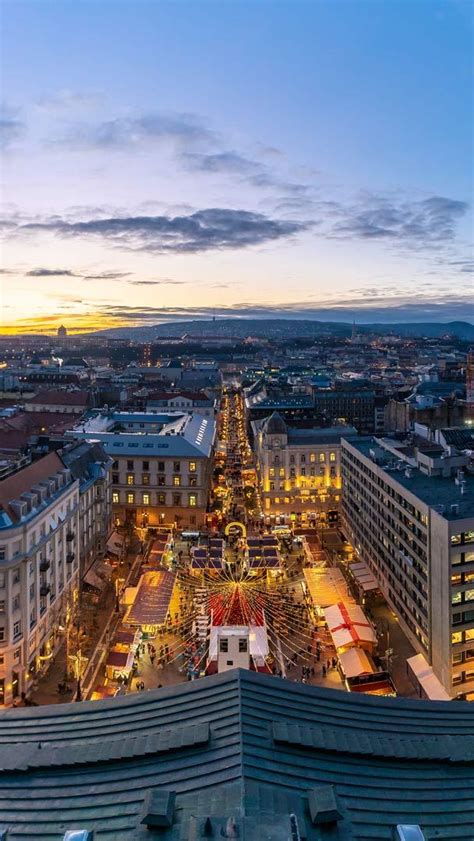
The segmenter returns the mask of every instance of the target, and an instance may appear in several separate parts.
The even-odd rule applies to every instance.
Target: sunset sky
[[[53,331],[62,322],[72,331],[220,314],[330,318],[334,320],[472,320],[472,164],[472,4],[461,0],[335,0],[223,2],[138,0],[50,1],[2,0],[2,52],[2,331]]]

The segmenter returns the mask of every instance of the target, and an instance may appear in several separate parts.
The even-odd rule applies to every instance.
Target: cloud
[[[76,272],[70,269],[52,269],[39,267],[30,270],[24,275],[27,277],[59,277],[63,276],[83,279],[88,281],[95,280],[110,280],[121,279],[130,276],[130,272],[107,271],[103,271],[96,274],[85,274],[82,272]]]
[[[71,270],[67,269],[50,269],[39,267],[40,268],[35,268],[28,271],[25,276],[30,277],[53,277],[58,276],[81,277]]]
[[[284,194],[295,195],[304,195],[309,189],[308,185],[295,182],[289,182],[283,179],[258,160],[251,159],[233,150],[224,150],[213,154],[201,153],[192,153],[186,152],[182,154],[180,159],[188,169],[205,174],[216,174],[237,175],[246,183],[255,188],[262,189],[277,189]]]
[[[102,103],[102,96],[98,93],[90,93],[74,91],[67,89],[62,89],[54,93],[40,97],[36,102],[36,108],[41,111],[48,112],[67,112],[71,110],[86,110],[96,108]]]
[[[132,285],[151,285],[153,286],[158,285],[185,285],[187,281],[182,281],[164,278],[159,280],[144,280],[128,281]]]
[[[225,249],[240,249],[290,237],[309,228],[309,223],[305,222],[272,219],[262,214],[241,210],[213,208],[199,211],[187,216],[140,216],[104,218],[72,222],[56,217],[44,222],[32,222],[17,226],[17,232],[49,232],[62,237],[87,238],[99,238],[116,245],[133,250],[141,250],[157,254],[188,254]]]
[[[154,113],[137,117],[121,117],[95,124],[79,124],[60,143],[66,146],[95,149],[122,149],[137,147],[143,144],[151,144],[159,142],[170,142],[182,148],[187,148],[201,144],[207,145],[216,143],[217,136],[203,125],[195,115],[187,113]]]
[[[25,129],[25,125],[22,121],[11,116],[4,115],[0,115],[0,148],[6,150],[13,146],[16,140],[20,139],[24,133]]]
[[[103,271],[96,274],[86,274],[82,275],[82,278],[87,281],[96,280],[119,280],[130,276],[131,272],[107,271]]]
[[[396,202],[377,196],[368,196],[355,205],[345,207],[339,203],[332,203],[331,216],[337,220],[326,228],[327,235],[336,238],[371,240],[384,240],[414,246],[425,246],[449,241],[454,239],[456,224],[466,212],[469,206],[465,202],[435,195],[423,200],[409,200]]]

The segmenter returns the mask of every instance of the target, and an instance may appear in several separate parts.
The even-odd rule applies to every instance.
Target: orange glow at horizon
[[[55,334],[60,326],[64,325],[70,335],[78,334],[116,327],[128,326],[137,326],[125,320],[115,317],[107,316],[100,313],[92,313],[71,317],[71,321],[63,315],[47,315],[13,321],[9,323],[0,323],[0,335],[24,335],[34,333]]]

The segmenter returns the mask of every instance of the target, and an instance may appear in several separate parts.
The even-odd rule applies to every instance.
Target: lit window
[[[285,476],[285,471],[284,467],[280,467],[279,470],[279,474],[280,478],[284,478]]]
[[[135,501],[135,495],[133,492],[129,492],[127,495],[127,503],[129,504],[133,504]]]
[[[314,463],[316,459],[315,453],[310,453],[310,463]]]
[[[466,641],[469,641],[474,639],[474,628],[472,628],[465,631],[465,637]]]
[[[270,478],[274,478],[275,474],[275,470],[274,468],[270,468],[269,471],[269,476]]]
[[[462,642],[462,632],[458,631],[457,632],[453,632],[451,636],[452,644],[456,644],[457,643]]]
[[[474,590],[472,589],[470,590],[466,590],[465,593],[465,601],[469,601],[474,600]]]
[[[192,507],[196,507],[197,503],[197,498],[195,494],[190,494],[189,497],[189,506]]]
[[[174,476],[173,479],[173,485],[177,487],[180,486],[181,482],[181,480],[180,476]]]
[[[453,545],[460,544],[461,542],[461,534],[453,534],[455,535],[451,535],[451,544]]]
[[[452,604],[456,604],[461,602],[461,592],[457,592],[452,595]]]
[[[149,493],[143,493],[143,505],[149,505],[150,503],[150,497]]]
[[[117,492],[113,492],[112,495],[112,502],[115,503],[119,503],[119,493]]]
[[[320,453],[319,456],[319,460],[321,463],[325,462],[325,455],[324,453]]]
[[[190,462],[189,465],[189,472],[196,472],[196,462]]]
[[[331,452],[330,455],[330,462],[335,462],[336,460],[336,454],[333,452]]]
[[[134,484],[134,474],[127,474],[127,485],[129,485],[129,486]]]

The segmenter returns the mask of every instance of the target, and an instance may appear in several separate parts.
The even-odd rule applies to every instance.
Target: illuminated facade
[[[24,692],[28,692],[34,680],[47,669],[52,657],[62,641],[71,602],[77,595],[79,568],[77,545],[79,530],[79,485],[56,453],[50,453],[0,481],[0,705],[10,706]]]
[[[257,463],[261,479],[263,508],[266,521],[287,522],[295,521],[308,522],[324,521],[328,511],[339,509],[341,490],[340,453],[342,437],[358,435],[353,427],[341,426],[326,428],[302,428],[289,426],[278,413],[274,412],[269,418],[252,423]]]
[[[467,454],[454,454],[433,445],[416,446],[392,439],[363,438],[356,441],[343,441],[342,454],[343,505],[342,510],[345,533],[358,556],[372,571],[386,600],[398,618],[401,626],[415,648],[425,658],[451,698],[461,693],[474,697],[474,481]]]

